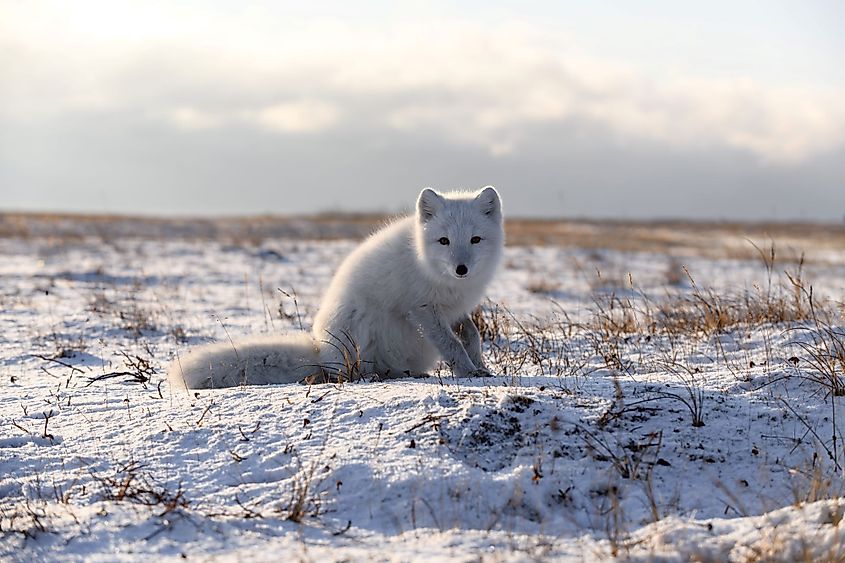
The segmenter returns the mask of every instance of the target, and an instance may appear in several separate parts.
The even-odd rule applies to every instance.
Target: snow
[[[738,324],[707,334],[604,333],[589,323],[613,299],[631,300],[638,311],[705,288],[719,295],[763,295],[770,286],[763,261],[662,253],[549,247],[511,247],[484,306],[495,339],[485,341],[485,352],[497,378],[455,379],[443,368],[428,378],[318,386],[287,385],[192,392],[164,380],[166,365],[193,344],[243,335],[307,329],[334,268],[356,242],[270,239],[257,244],[158,238],[38,237],[0,238],[0,558],[14,560],[117,560],[207,558],[250,560],[590,560],[621,556],[651,561],[843,558],[842,397],[831,394],[809,362],[814,322]],[[842,330],[835,303],[845,292],[845,252],[832,252],[802,268],[818,302],[832,298],[833,330]],[[776,264],[773,273],[777,295],[790,290],[782,270],[795,271],[796,263]],[[674,270],[685,264],[696,284]],[[699,400],[702,425],[693,425]]]

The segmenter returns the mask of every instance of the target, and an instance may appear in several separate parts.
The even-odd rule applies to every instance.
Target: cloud
[[[199,131],[209,129],[219,128],[229,121],[227,117],[217,114],[206,112],[190,107],[180,107],[169,111],[164,114],[165,119],[171,122],[177,127],[184,130],[193,131]]]
[[[621,145],[650,141],[686,151],[733,149],[753,154],[762,161],[790,166],[845,144],[845,92],[817,87],[774,87],[747,80],[702,80],[691,68],[688,76],[655,76],[618,63],[586,55],[553,29],[537,24],[500,24],[484,26],[467,21],[385,22],[371,26],[327,20],[290,21],[260,10],[220,13],[154,3],[135,6],[128,15],[106,3],[86,4],[88,11],[60,3],[48,8],[6,3],[0,12],[0,76],[6,77],[0,92],[0,127],[3,120],[49,119],[66,114],[129,111],[171,124],[175,129],[199,132],[233,126],[254,128],[280,135],[328,134],[346,126],[365,138],[392,132],[440,136],[443,142],[479,148],[499,157],[525,150],[536,125],[589,121],[606,130]]]
[[[332,104],[312,99],[303,101],[278,103],[261,109],[253,115],[250,116],[250,120],[269,130],[290,133],[310,133],[324,130],[335,124],[339,120],[340,111],[338,107]]]
[[[256,109],[221,110],[213,111],[205,110],[190,106],[185,106],[166,111],[161,114],[164,120],[171,123],[180,129],[190,131],[201,131],[235,125],[255,126],[272,132],[285,133],[314,133],[326,130],[338,122],[342,111],[336,105],[314,99],[310,100],[280,102]]]

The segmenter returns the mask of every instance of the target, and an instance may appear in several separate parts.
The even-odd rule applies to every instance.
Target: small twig
[[[16,422],[12,420],[12,425],[22,431],[28,435],[32,435],[32,432],[27,429]]]
[[[67,363],[57,359],[48,357],[38,354],[31,354],[31,356],[50,362],[55,363],[68,368],[74,371],[81,373],[85,373],[83,370]]]
[[[429,423],[435,423],[448,415],[437,415],[430,413],[424,417],[422,421],[407,429],[405,433],[411,432]]]
[[[297,318],[300,330],[304,330],[303,326],[302,319],[298,305],[298,301],[297,296],[295,289],[291,288],[291,292],[289,293],[281,289],[282,288],[277,288],[277,290],[287,297],[293,300],[294,305]]]
[[[235,501],[238,506],[244,511],[244,518],[248,519],[263,518],[265,517],[261,513],[247,507],[242,503],[237,495],[235,495]]]
[[[227,328],[218,315],[214,315],[216,320],[220,324],[224,331],[235,353],[237,359],[240,360],[239,353],[231,336]]]
[[[242,437],[241,441],[248,442],[250,441],[250,438],[246,436],[246,435],[240,426],[239,424],[238,426],[238,430]],[[261,420],[257,421],[255,427],[249,434],[254,435],[258,430],[260,426],[260,421]]]
[[[148,541],[171,527],[171,523],[169,519],[164,519],[161,523],[158,528],[144,538],[144,541]]]
[[[347,524],[343,529],[332,532],[333,537],[334,536],[339,536],[345,534],[351,527],[351,520],[348,520]]]
[[[42,433],[42,437],[52,440],[55,439],[53,435],[48,433],[47,430],[49,420],[54,414],[52,409],[48,412],[43,412],[44,418],[44,428]]]
[[[831,460],[834,461],[835,467],[837,471],[841,470],[842,468],[838,461],[837,457],[832,453],[830,449],[806,420],[790,405],[785,400],[781,399],[779,400],[789,409],[816,439],[828,455]]]
[[[149,377],[143,374],[137,372],[123,371],[119,371],[117,372],[112,372],[94,377],[90,378],[86,386],[87,387],[99,381],[125,376],[131,377],[136,382],[141,383],[145,383],[149,381]]]
[[[311,403],[317,403],[323,400],[331,391],[331,388],[328,392],[327,390],[323,395],[312,400]]]
[[[124,365],[131,370],[117,371],[104,374],[90,378],[85,387],[89,386],[95,382],[113,378],[127,376],[132,378],[132,381],[144,384],[150,381],[152,376],[157,372],[150,361],[139,356],[131,356],[125,352],[119,352],[124,359]]]
[[[200,418],[197,421],[195,425],[200,426],[205,416],[210,410],[213,404],[213,402],[212,402],[207,405],[202,414]]]

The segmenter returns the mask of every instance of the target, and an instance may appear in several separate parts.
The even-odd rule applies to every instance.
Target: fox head
[[[503,217],[500,195],[491,185],[476,192],[457,192],[439,193],[429,188],[423,189],[418,198],[416,208],[416,242],[418,257],[430,276],[460,283],[464,280],[489,280],[500,262],[504,240]]]

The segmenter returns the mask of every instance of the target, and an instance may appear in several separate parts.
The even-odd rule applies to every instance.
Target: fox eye
[[[481,241],[481,237],[477,236],[473,236],[470,241],[472,245],[473,244],[477,244]]]
[[[449,239],[446,237],[442,237],[439,239],[439,243],[442,245],[449,245],[450,243]]]

